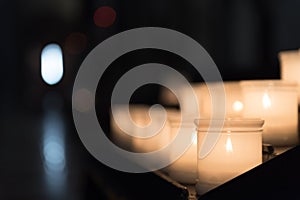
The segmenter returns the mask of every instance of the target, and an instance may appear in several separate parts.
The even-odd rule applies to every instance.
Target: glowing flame
[[[226,141],[226,151],[229,152],[233,152],[233,149],[231,140],[229,136],[228,137]]]
[[[271,107],[271,101],[269,96],[266,92],[263,96],[262,100],[263,106],[266,110],[267,109]]]
[[[234,102],[232,106],[234,111],[237,111],[238,112],[242,110],[244,106],[243,103],[237,100],[237,101]]]

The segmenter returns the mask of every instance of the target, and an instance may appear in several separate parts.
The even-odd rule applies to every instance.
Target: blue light
[[[42,78],[47,84],[52,85],[56,84],[57,83],[62,79],[64,71],[63,68],[63,57],[62,50],[59,45],[53,43],[45,46],[42,51],[41,56],[41,74]]]

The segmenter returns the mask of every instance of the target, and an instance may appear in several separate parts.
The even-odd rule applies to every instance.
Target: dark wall
[[[261,79],[279,78],[280,71],[277,55],[279,51],[290,49],[296,49],[300,47],[300,2],[296,0],[288,0],[284,1],[274,0],[261,1],[257,0],[205,0],[181,1],[177,0],[149,1],[131,0],[125,1],[109,0],[87,1],[83,0],[73,1],[69,0],[63,1],[53,1],[49,0],[42,3],[36,0],[20,1],[11,1],[5,0],[0,2],[1,24],[1,56],[2,60],[1,69],[1,100],[2,109],[13,108],[17,105],[31,109],[40,108],[41,99],[45,92],[55,90],[63,94],[68,105],[70,105],[71,92],[74,79],[77,71],[86,55],[98,44],[107,38],[121,31],[137,27],[152,26],[164,27],[180,31],[195,39],[205,48],[215,61],[222,75],[224,80]],[[66,73],[62,82],[54,87],[50,87],[44,84],[39,74],[40,52],[44,45],[50,42],[58,42],[64,50]],[[138,52],[140,57],[128,55],[116,62],[111,68],[112,77],[120,77],[128,68],[153,60],[179,68],[192,81],[200,81],[199,77],[194,72],[191,66],[172,55],[168,55],[160,52],[144,50],[146,52]],[[112,7],[116,12],[116,21],[111,26],[104,28],[96,26],[93,20],[93,16],[96,9],[104,5]],[[74,54],[67,51],[66,41],[69,35],[75,32],[82,34],[85,38],[86,43],[80,51]],[[141,102],[145,101],[152,103],[156,101],[156,95],[148,96],[138,91],[132,101]],[[107,85],[104,94],[109,95],[114,83],[107,78],[103,78],[103,84]],[[147,91],[152,91],[157,95],[158,87],[146,87]]]

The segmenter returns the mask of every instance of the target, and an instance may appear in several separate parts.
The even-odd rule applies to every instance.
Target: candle
[[[278,54],[281,72],[281,78],[282,80],[295,81],[300,85],[300,78],[299,80],[300,74],[300,54],[299,50],[290,50],[288,51],[283,51]],[[300,88],[298,85],[297,89],[298,93],[298,104],[300,104]]]
[[[131,105],[124,105],[115,105],[114,114],[114,118],[110,112],[110,126],[112,134],[112,140],[119,146],[127,150],[132,150],[138,152],[147,152],[156,150],[164,144],[169,141],[169,135],[165,134],[160,134],[162,131],[158,132],[158,136],[151,137],[147,138],[147,134],[158,130],[161,120],[164,120],[163,110],[153,108],[152,118],[150,118],[149,113],[150,106],[141,104]],[[138,127],[145,127],[145,132],[140,132],[140,128],[139,130]],[[129,106],[129,110],[130,116],[127,115],[126,110]],[[165,123],[163,131],[166,132],[167,127]],[[169,109],[166,113],[171,113],[173,109]],[[150,126],[150,123],[153,123],[153,126]],[[117,120],[119,124],[116,123]]]
[[[250,80],[248,81],[241,81],[241,86],[243,87],[244,99],[244,117],[259,117],[265,119],[265,125],[263,133],[263,142],[275,146],[289,146],[294,145],[298,143],[298,114],[297,91],[296,92],[297,87],[296,83],[279,80]]]
[[[131,151],[139,153],[146,153],[151,152],[158,151],[162,149],[168,145],[174,137],[171,136],[171,126],[169,121],[176,117],[176,119],[180,116],[180,112],[176,109],[165,109],[165,111],[156,107],[151,107],[147,105],[129,105],[130,116],[132,120],[126,120],[129,116],[125,113],[127,105],[116,105],[115,113],[114,118],[119,121],[120,128],[111,115],[111,129],[113,134],[112,138],[115,143],[122,148]],[[170,155],[166,153],[162,152],[158,152],[158,156],[152,161],[159,163],[163,160],[170,161]],[[129,130],[126,134],[125,130]],[[142,127],[145,129],[138,129]],[[165,171],[166,168],[161,171]]]
[[[126,110],[129,106],[130,113],[133,118],[132,113],[135,109],[136,112],[147,109],[146,108],[146,106],[142,105],[131,105],[131,106],[124,104],[125,105],[121,104],[117,105],[114,105],[115,109],[114,110],[114,114],[113,116],[111,112],[110,115],[110,130],[112,135],[111,137],[114,143],[118,145],[120,147],[124,149],[129,150],[132,148],[132,136],[130,136],[130,132],[126,133],[125,129],[126,130],[133,131],[133,124],[129,121],[127,113],[126,115]],[[116,123],[117,120],[119,124]]]
[[[213,189],[239,175],[249,170],[262,163],[262,128],[264,121],[261,119],[248,119],[242,118],[236,119],[230,119],[221,120],[213,119],[215,120],[204,119],[196,120],[197,127],[198,147],[198,164],[197,162],[198,180],[196,186],[197,193],[201,195]],[[219,133],[219,136],[212,146],[205,145],[208,136],[218,136]],[[209,150],[203,148],[211,148],[208,154],[202,155],[202,151]],[[211,120],[214,125],[221,128],[209,127]]]
[[[173,114],[171,113],[178,112],[174,109],[165,109],[165,111],[158,109],[153,108],[152,112],[153,114],[150,120],[149,111],[150,107],[146,107],[143,109],[133,111],[133,119],[135,123],[139,126],[145,126],[145,132],[140,132],[140,129],[133,129],[134,133],[140,137],[132,137],[132,143],[134,151],[139,152],[151,152],[159,150],[164,147],[170,142],[171,138],[170,131],[171,133],[171,128],[169,123],[167,119]],[[143,137],[145,136],[150,135],[155,134],[150,137]],[[166,116],[162,115],[166,110]],[[165,160],[166,155],[162,156]],[[164,122],[163,126],[161,126],[163,120]]]
[[[178,182],[185,184],[194,184],[196,183],[197,175],[197,135],[196,128],[194,124],[194,118],[190,118],[190,120],[186,119],[187,121],[180,122],[180,118],[181,114],[178,111],[177,116],[177,118],[173,113],[173,116],[169,118],[169,120],[171,128],[171,137],[174,138],[177,134],[181,126],[181,130],[185,133],[193,133],[191,139],[190,137],[191,145],[185,150],[187,151],[181,153],[183,154],[174,162],[166,168],[166,171],[172,179]],[[175,150],[175,149],[171,149],[171,158],[176,151]],[[191,136],[186,136],[189,137]]]
[[[223,93],[217,93],[216,91],[214,98],[215,106],[220,106],[225,105],[225,115],[227,117],[241,117],[243,114],[243,99],[242,90],[240,85],[238,81],[228,81],[224,82],[220,82],[198,83],[192,83],[191,85],[195,95],[198,101],[200,116],[203,117],[210,118],[212,115],[213,104],[212,103],[212,97],[211,93],[214,89],[218,90],[224,86],[225,98],[225,104],[224,103],[224,98],[222,98]],[[194,108],[191,107],[192,103],[191,102],[193,97],[189,96],[191,94],[188,93],[189,87],[180,87],[180,93],[182,101],[180,105],[181,109],[184,113],[194,113]],[[223,113],[219,113],[218,110],[222,111],[222,109],[215,110],[215,115],[222,116]]]
[[[200,105],[200,116],[203,117],[210,118],[212,114],[212,105],[211,96],[208,89],[208,84],[212,88],[213,88],[219,85],[224,85],[225,93],[226,97],[225,98],[226,113],[226,117],[241,117],[243,112],[243,97],[241,87],[238,81],[230,81],[226,82],[213,82],[205,84],[201,84],[199,91],[200,101],[199,99]]]
[[[166,106],[172,106],[176,107],[180,105],[179,104],[178,100],[176,96],[172,91],[165,87],[162,87],[159,92],[159,99],[160,103]]]

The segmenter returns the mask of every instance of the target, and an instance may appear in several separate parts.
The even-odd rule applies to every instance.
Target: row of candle
[[[162,128],[159,133],[149,138],[132,137],[121,131],[113,119],[111,126],[114,136],[113,140],[121,146],[127,145],[128,150],[139,152],[150,152],[159,150],[169,144],[174,139],[180,128],[186,133],[193,133],[190,138],[191,144],[179,159],[162,169],[166,173],[172,178],[177,181],[186,184],[195,184],[199,185],[198,193],[204,193],[221,184],[262,163],[262,126],[264,121],[261,119],[226,119],[220,135],[211,152],[206,157],[200,158],[198,154],[201,149],[208,130],[210,120],[195,120],[191,117],[187,117],[188,121],[181,121],[181,111],[172,109],[166,109],[168,119]],[[161,110],[152,110],[152,117],[151,121],[148,114],[149,106],[130,106],[130,111],[132,119],[135,124],[131,124],[132,128],[132,132],[135,132],[135,126],[144,126],[150,123],[159,126],[163,115]],[[119,106],[118,111],[114,117],[116,120],[125,117],[124,113],[126,106]],[[162,159],[169,160],[173,156],[161,153],[157,158],[157,162],[161,162]],[[152,127],[143,132],[143,135],[150,133],[156,128]],[[212,129],[209,134],[218,134],[218,130]],[[171,153],[175,154],[176,149],[172,149]],[[223,122],[221,120],[216,122]]]
[[[135,124],[127,123],[117,125],[113,119],[111,119],[111,127],[114,134],[112,139],[122,147],[137,152],[149,152],[158,150],[164,147],[174,139],[180,127],[186,132],[193,133],[191,139],[191,146],[184,152],[180,158],[162,170],[169,174],[169,176],[182,183],[191,184],[195,184],[197,179],[197,189],[198,193],[204,193],[221,184],[258,165],[262,162],[262,143],[266,143],[275,146],[292,146],[298,144],[298,93],[298,83],[285,80],[246,80],[244,81],[218,82],[204,83],[195,83],[191,84],[197,97],[201,119],[195,121],[194,108],[190,107],[190,99],[194,97],[185,96],[181,97],[180,110],[170,109],[166,109],[167,121],[156,136],[147,138],[141,137],[132,137],[120,129],[118,125],[123,126],[131,126],[123,130],[129,130],[136,135],[144,136],[156,130],[155,124],[160,125],[164,118],[161,110],[153,110],[154,115],[150,118],[148,112],[150,107],[139,105],[132,105],[130,109],[131,116]],[[219,133],[213,129],[208,131],[207,119],[212,119],[208,121],[214,121],[212,118],[212,101],[209,89],[209,86],[217,86],[223,84],[225,91],[225,119],[220,135],[209,154],[204,157],[200,157],[200,152],[203,147],[208,133],[212,135]],[[281,53],[281,65],[286,70],[281,70],[283,79],[289,79],[289,74],[288,66],[294,66],[288,63],[292,60],[285,58],[285,53]],[[114,114],[114,118],[122,123],[122,119],[127,118],[126,111],[126,105],[120,105]],[[150,123],[155,125],[150,127],[143,133],[138,133],[135,126],[146,126]],[[191,114],[188,121],[180,121],[182,113],[187,113]],[[162,155],[156,159],[158,163],[162,159],[170,159],[171,155]],[[161,96],[174,102],[170,93],[166,93]],[[186,95],[184,86],[179,95]],[[214,103],[218,104],[218,99],[214,99]],[[300,55],[298,60],[300,64]]]
[[[280,145],[290,146],[296,144],[298,140],[297,123],[298,119],[297,110],[297,96],[294,84],[288,83],[277,80],[275,81],[254,81],[211,83],[212,84],[224,84],[226,95],[226,117],[238,118],[242,119],[249,118],[260,118],[265,119],[265,124],[262,136],[257,134],[239,134],[223,135],[214,148],[213,153],[204,159],[197,159],[196,125],[194,123],[194,119],[183,123],[186,131],[194,132],[194,136],[191,147],[175,162],[163,169],[167,173],[176,180],[183,183],[194,184],[198,177],[197,173],[202,175],[200,180],[203,180],[200,191],[204,192],[261,163],[261,149],[262,143],[270,143],[275,146]],[[178,121],[181,115],[180,110],[167,109],[167,122],[158,134],[148,139],[144,138],[132,137],[120,130],[116,124],[112,124],[112,132],[117,133],[114,140],[122,143],[134,151],[139,152],[149,152],[161,149],[171,141],[181,125]],[[149,106],[132,106],[130,110],[134,122],[139,126],[145,126],[150,123],[159,125],[163,117],[162,110],[154,110],[151,120],[148,114]],[[211,103],[207,88],[205,84],[196,84],[192,86],[197,94],[202,94],[202,98],[199,97],[200,117],[210,118]],[[119,110],[114,117],[119,118],[121,122],[126,116],[124,110],[126,106],[120,106]],[[171,155],[162,155],[156,159],[158,163],[162,159],[169,159]],[[246,87],[248,92],[245,95],[240,88]],[[183,103],[182,109],[189,109],[187,105]],[[224,163],[230,163],[229,167],[225,167]],[[234,161],[241,163],[236,167]],[[131,131],[136,132],[133,124]],[[201,140],[198,133],[198,145]],[[156,128],[147,130],[151,133]],[[228,161],[228,152],[231,158]],[[243,98],[243,93],[248,99]],[[198,164],[198,172],[197,171],[197,162],[202,164]],[[143,135],[147,133],[135,133]],[[127,126],[131,124],[123,124]]]
[[[225,118],[235,118],[239,117],[248,118],[261,118],[265,120],[265,124],[263,134],[263,142],[275,146],[290,146],[298,143],[298,113],[297,92],[298,84],[294,82],[290,82],[282,80],[249,80],[245,81],[227,82],[201,84],[203,83],[194,83],[193,87],[198,97],[200,116],[202,118],[212,118],[212,103],[208,88],[208,85],[224,85],[225,93],[225,105],[226,109]],[[193,97],[184,97],[182,103],[181,108],[183,112],[192,112],[190,106],[189,99]],[[219,103],[217,98],[213,101],[218,104]]]

